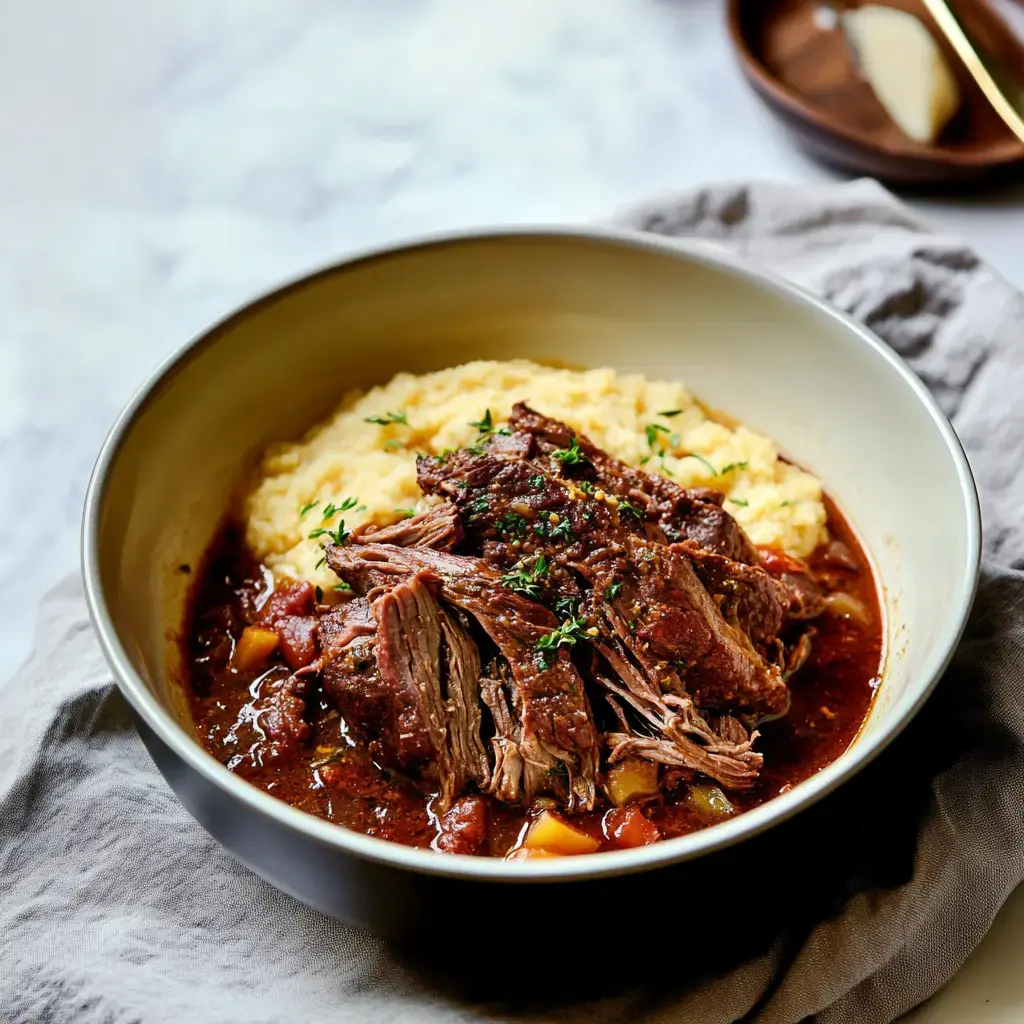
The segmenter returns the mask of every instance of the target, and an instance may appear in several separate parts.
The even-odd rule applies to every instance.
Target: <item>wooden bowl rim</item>
[[[896,147],[880,142],[867,133],[829,117],[806,101],[772,74],[757,55],[743,30],[742,15],[750,5],[763,6],[766,0],[727,0],[727,24],[730,36],[745,74],[777,103],[798,119],[812,124],[823,132],[895,160],[921,165],[940,165],[955,168],[992,168],[1024,161],[1024,144],[1012,136],[991,146],[954,152],[911,142],[913,149]],[[986,3],[992,16],[1002,21],[999,15]]]

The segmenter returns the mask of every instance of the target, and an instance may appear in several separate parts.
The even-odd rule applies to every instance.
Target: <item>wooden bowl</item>
[[[933,32],[958,79],[963,101],[960,109],[933,145],[911,140],[896,127],[865,80],[859,74],[850,48],[838,25],[829,29],[826,17],[830,7],[858,8],[864,0],[845,0],[825,6],[815,0],[727,0],[728,27],[745,75],[760,97],[811,155],[830,165],[896,183],[922,185],[971,180],[1024,177],[1024,147],[995,112],[918,0],[883,0],[888,5],[919,15]],[[954,10],[976,43],[1024,78],[1024,46],[987,0],[958,0]]]

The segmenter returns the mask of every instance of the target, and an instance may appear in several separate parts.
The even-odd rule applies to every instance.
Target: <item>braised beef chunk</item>
[[[524,760],[521,750],[523,733],[521,702],[518,698],[518,693],[508,676],[507,666],[494,666],[490,675],[480,679],[480,697],[491,713],[494,729],[491,741],[494,763],[489,791],[504,803],[514,804],[520,799],[523,789]]]
[[[799,560],[783,552],[769,548],[762,548],[759,553],[759,561],[762,567],[778,581],[786,594],[788,602],[788,618],[800,621],[816,618],[824,612],[825,604],[821,588],[810,572],[807,565]]]
[[[793,573],[784,573],[780,578],[780,583],[787,595],[789,608],[788,613],[792,619],[805,620],[816,618],[824,612],[825,606],[824,600],[820,587],[807,571]]]
[[[310,734],[310,726],[306,719],[306,700],[309,684],[307,678],[296,675],[290,676],[266,679],[260,687],[260,695],[253,707],[254,715],[258,716],[259,727],[263,734],[253,755],[258,762],[272,764],[293,759]]]
[[[300,669],[311,664],[316,659],[316,623],[313,615],[315,600],[314,587],[307,582],[279,583],[269,594],[255,616],[257,622],[268,627],[279,636],[279,649],[292,669]]]
[[[612,600],[603,600],[602,609],[614,608],[618,620],[625,621],[633,656],[667,663],[661,670],[664,688],[677,692],[684,688],[704,708],[736,709],[760,716],[775,716],[785,709],[789,694],[777,667],[765,661],[742,629],[725,621],[716,602],[700,582],[687,555],[676,549],[635,539],[627,545],[624,565],[610,573],[606,560],[600,558],[590,571],[600,593],[605,580],[622,579],[622,591]],[[616,623],[616,635],[624,640],[620,624]]]
[[[731,624],[746,634],[757,649],[774,660],[778,657],[777,639],[789,610],[789,598],[784,587],[761,567],[732,561],[724,556],[702,549],[690,540],[678,546],[690,557],[699,579],[715,599],[724,618]]]
[[[682,743],[676,763],[692,764],[696,755],[674,730],[665,695],[690,701],[691,727],[709,743],[712,730],[702,728],[696,707],[735,709],[758,718],[779,716],[788,705],[788,691],[777,663],[782,658],[776,636],[785,602],[775,583],[764,571],[717,556],[721,598],[715,598],[694,572],[689,551],[650,539],[643,527],[641,512],[629,499],[600,496],[597,487],[561,477],[554,456],[540,454],[532,443],[513,433],[496,453],[489,444],[461,451],[444,460],[420,460],[420,485],[457,503],[470,542],[481,547],[487,559],[505,569],[502,584],[560,609],[564,620],[577,605],[619,683],[643,708],[635,707],[669,744]],[[722,765],[714,776],[727,785],[748,785],[756,773],[748,747],[742,748],[736,764]],[[653,757],[654,745],[634,745],[634,753]],[[744,626],[756,629],[753,643]],[[706,769],[719,763],[703,760]],[[725,759],[728,743],[718,753]],[[723,606],[733,620],[722,617]]]
[[[657,523],[670,541],[692,540],[703,548],[722,554],[731,559],[752,564],[757,564],[757,551],[736,522],[721,506],[721,495],[706,488],[685,489],[660,474],[654,474],[629,466],[600,449],[582,435],[575,434],[566,424],[540,414],[520,402],[513,408],[509,423],[513,430],[527,433],[534,437],[541,451],[565,450],[575,443],[585,460],[580,476],[637,504],[649,519]]]
[[[439,608],[429,588],[413,575],[381,595],[372,605],[378,628],[377,658],[380,675],[385,684],[403,703],[397,717],[399,743],[407,742],[417,759],[436,766],[442,805],[448,807],[465,780],[457,777],[445,740],[445,719],[440,676],[441,625]]]
[[[520,703],[522,736],[518,746],[523,759],[523,798],[528,802],[539,792],[555,793],[571,810],[592,807],[596,791],[597,739],[583,682],[564,649],[556,648],[541,657],[537,644],[558,624],[550,610],[502,587],[500,574],[481,559],[420,548],[405,549],[386,545],[351,547],[332,545],[327,550],[328,566],[358,592],[372,595],[378,587],[392,587],[415,574],[430,582],[445,601],[466,612],[476,620],[507,661]]]
[[[362,596],[322,616],[320,624],[324,692],[336,703],[348,723],[384,762],[434,779],[439,787],[438,810],[446,810],[471,781],[486,789],[490,775],[481,735],[481,716],[476,694],[480,665],[478,649],[454,617],[438,605],[430,589],[415,576],[380,594],[372,605]]]
[[[463,534],[456,508],[449,504],[444,504],[384,528],[368,524],[354,530],[351,537],[352,543],[383,543],[406,547],[420,546],[443,550],[452,550],[462,539]]]
[[[379,763],[399,767],[420,765],[430,753],[430,738],[424,729],[410,730],[408,720],[411,695],[394,692],[390,681],[382,678],[377,661],[377,624],[369,603],[365,598],[358,598],[324,613],[319,621],[321,681],[325,696],[338,708],[354,737],[366,745]]]
[[[443,852],[467,855],[475,854],[486,839],[488,819],[487,806],[480,796],[468,796],[458,800],[438,821],[439,830],[435,846]]]
[[[482,737],[482,713],[479,695],[481,665],[479,649],[468,633],[468,625],[456,611],[440,607],[440,615],[442,632],[442,659],[446,720],[446,739],[449,759],[463,785],[468,780],[474,782],[480,790],[486,790],[490,782],[490,768]]]

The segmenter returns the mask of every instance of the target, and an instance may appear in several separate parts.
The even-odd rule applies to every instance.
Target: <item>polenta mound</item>
[[[826,539],[826,513],[819,479],[782,459],[773,441],[742,426],[730,427],[710,418],[680,382],[651,381],[605,368],[581,371],[552,368],[526,361],[479,361],[423,375],[400,373],[385,385],[346,394],[336,411],[298,442],[276,444],[264,455],[242,509],[251,552],[278,575],[307,580],[326,588],[338,581],[323,563],[322,530],[337,528],[341,516],[348,530],[367,521],[387,525],[437,502],[420,494],[416,474],[416,455],[435,455],[474,443],[486,422],[500,427],[516,402],[523,401],[544,414],[561,420],[628,464],[665,474],[684,487],[709,486],[727,495],[726,506],[756,545],[777,547],[803,559]]]

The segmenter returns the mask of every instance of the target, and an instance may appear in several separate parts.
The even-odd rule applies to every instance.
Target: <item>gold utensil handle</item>
[[[1024,143],[1024,120],[1017,108],[1000,88],[985,59],[977,50],[965,32],[947,0],[923,0],[924,5],[996,112],[1020,140]]]

